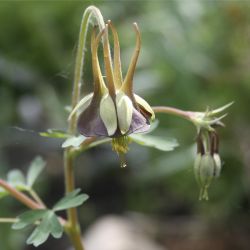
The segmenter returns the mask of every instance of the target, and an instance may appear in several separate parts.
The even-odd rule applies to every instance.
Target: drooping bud
[[[219,143],[219,139],[218,135],[216,131],[209,131],[203,128],[200,131],[197,137],[197,153],[194,164],[194,172],[197,182],[200,187],[200,191],[199,200],[204,200],[202,199],[208,200],[208,189],[213,179],[219,177],[221,170],[221,160],[218,151]]]
[[[200,187],[200,191],[199,200],[204,200],[202,199],[208,200],[208,189],[214,176],[214,174],[215,164],[212,156],[208,153],[207,153],[203,155],[199,154],[197,155],[194,166],[194,170],[195,176]]]

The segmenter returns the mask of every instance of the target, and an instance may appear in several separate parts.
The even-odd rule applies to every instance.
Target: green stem
[[[0,223],[11,223],[12,224],[17,222],[19,220],[15,218],[0,218]]]
[[[71,208],[67,210],[68,221],[67,230],[68,228],[68,233],[72,243],[74,246],[75,250],[84,250],[84,249],[81,238],[81,232],[77,214],[77,209],[75,208]],[[66,149],[64,152],[64,166],[65,180],[66,194],[72,192],[75,188],[74,166],[73,163],[74,159],[75,158],[70,155],[70,149]]]
[[[93,15],[97,21],[100,30],[103,30],[105,28],[105,24],[101,13],[99,9],[94,6],[89,6],[85,11],[83,15],[83,16],[80,29],[79,39],[76,57],[74,76],[74,80],[72,96],[72,110],[73,110],[75,106],[76,106],[80,99],[80,94],[82,82],[83,74],[83,67],[85,59],[86,43],[87,34],[88,30],[88,27],[90,23],[90,19]],[[77,120],[76,114],[72,116],[69,126],[69,129],[70,133],[75,134],[76,130],[76,118]]]
[[[72,111],[80,100],[80,96],[83,74],[83,69],[85,57],[86,45],[86,40],[88,29],[90,22],[90,18],[93,16],[96,20],[100,30],[105,29],[105,24],[101,13],[99,9],[94,6],[89,6],[84,12],[81,24],[76,58],[75,67],[73,88],[72,97]],[[81,237],[81,232],[77,214],[76,208],[71,208],[67,210],[68,221],[67,228],[68,234],[73,245],[76,250],[84,250],[84,248]],[[75,189],[74,162],[75,157],[71,153],[71,148],[64,149],[64,164],[65,184],[66,194],[73,191]],[[69,121],[68,132],[73,135],[76,135],[77,119],[76,113],[74,114]]]
[[[46,207],[46,206],[39,196],[35,191],[36,190],[30,189],[28,191],[32,198],[39,204],[44,207]]]

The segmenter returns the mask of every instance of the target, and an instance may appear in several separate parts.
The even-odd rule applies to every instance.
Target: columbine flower
[[[124,155],[128,150],[128,135],[132,133],[140,133],[148,131],[150,127],[150,119],[154,119],[154,112],[147,102],[133,92],[133,78],[137,61],[139,55],[141,44],[141,39],[138,27],[136,23],[133,24],[136,32],[136,47],[134,52],[125,78],[123,79],[121,68],[120,53],[120,49],[118,35],[110,20],[105,28],[97,36],[94,28],[91,39],[92,64],[94,84],[94,91],[82,99],[70,114],[70,117],[77,112],[80,113],[78,117],[78,129],[81,134],[88,137],[98,137],[103,136],[112,138],[112,147],[120,156],[122,160],[122,166],[125,166]],[[98,45],[103,37],[103,47],[105,70],[106,77],[104,78],[101,71],[98,58]],[[110,54],[110,47],[108,37],[108,29],[111,28],[114,42],[114,47],[113,64]]]
[[[203,199],[208,200],[208,189],[213,179],[220,176],[221,168],[222,165],[219,153],[219,137],[216,128],[224,125],[220,120],[226,116],[224,115],[217,118],[215,116],[223,111],[233,103],[228,104],[215,110],[209,111],[208,109],[205,113],[199,112],[194,113],[191,119],[197,127],[198,132],[197,141],[197,153],[194,165],[194,171],[196,179],[200,187],[200,192],[199,199],[201,200]]]

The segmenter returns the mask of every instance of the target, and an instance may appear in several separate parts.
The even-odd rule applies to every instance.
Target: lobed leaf
[[[68,194],[56,203],[53,208],[54,211],[58,211],[67,209],[72,207],[76,207],[79,206],[85,202],[89,197],[87,194],[82,194],[78,195],[78,194],[80,191],[80,189],[77,189],[72,192]]]
[[[171,151],[176,147],[179,145],[175,139],[163,139],[159,137],[150,135],[132,134],[134,135],[130,135],[131,140],[143,146],[152,147],[162,151]]]
[[[40,156],[37,156],[32,162],[29,168],[27,175],[27,186],[31,188],[40,174],[44,168],[46,163]]]
[[[57,239],[62,237],[63,232],[63,228],[54,212],[51,211],[50,224],[50,230],[53,237]]]
[[[21,171],[17,169],[16,169],[9,171],[7,175],[7,182],[12,186],[19,189],[25,189],[25,177]]]
[[[66,132],[61,130],[55,129],[49,129],[45,132],[40,132],[39,135],[43,137],[56,138],[67,138],[71,136]]]
[[[28,244],[32,244],[36,247],[40,245],[45,242],[48,238],[50,234],[50,221],[51,215],[50,217],[51,211],[46,211],[41,222],[35,229],[29,237],[26,242]]]
[[[62,236],[63,232],[63,228],[54,212],[55,211],[49,210],[44,209],[42,210],[32,210],[24,213],[18,217],[19,221],[12,226],[13,229],[21,229],[40,220],[42,220],[41,221],[33,231],[27,240],[27,244],[32,244],[36,247],[40,245],[45,242],[48,238],[50,234],[55,238],[59,238]]]
[[[37,210],[32,210],[25,212],[19,216],[18,217],[18,222],[17,222],[12,225],[12,229],[21,229],[29,225],[34,223],[38,220],[44,217],[44,215],[49,211],[45,209],[39,209]]]
[[[65,140],[63,144],[62,143],[62,148],[66,148],[71,146],[75,147],[79,147],[83,142],[83,141],[87,138],[82,135],[78,135],[80,136],[71,137]]]

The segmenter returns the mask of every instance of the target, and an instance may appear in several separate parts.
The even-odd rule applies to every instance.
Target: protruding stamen
[[[133,24],[136,32],[136,46],[131,60],[125,79],[122,88],[126,94],[128,94],[130,98],[134,98],[133,95],[133,79],[137,62],[140,51],[141,45],[141,38],[140,34],[139,29],[136,23]]]
[[[115,84],[116,88],[120,88],[122,84],[123,79],[122,76],[121,61],[120,54],[120,50],[119,39],[118,34],[116,30],[112,24],[112,23],[109,19],[108,24],[111,28],[112,33],[114,38],[114,76]]]
[[[128,152],[129,148],[128,146],[129,142],[129,138],[126,136],[120,136],[122,137],[117,137],[112,139],[112,148],[118,155],[120,159],[121,163],[121,167],[125,167],[127,166],[125,158],[125,154]]]

